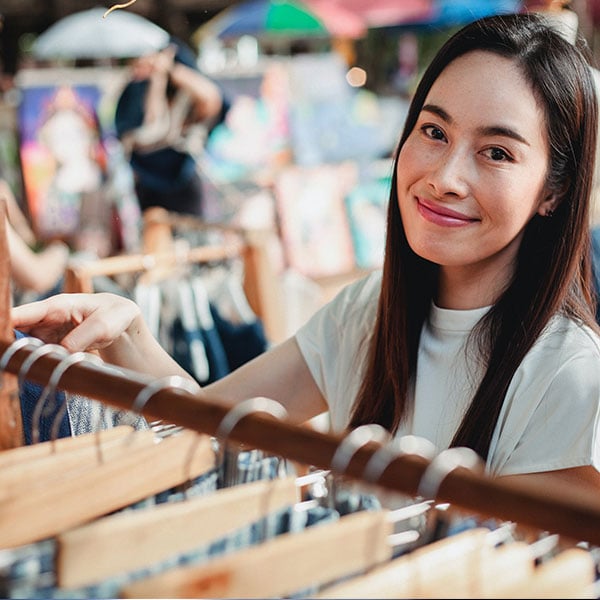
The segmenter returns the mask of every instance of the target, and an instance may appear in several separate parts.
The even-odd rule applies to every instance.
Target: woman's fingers
[[[132,323],[139,314],[139,309],[132,301],[115,294],[99,293],[97,294],[60,294],[41,301],[23,305],[13,308],[12,313],[13,327],[49,343],[60,343],[72,352],[105,348],[115,341]]]

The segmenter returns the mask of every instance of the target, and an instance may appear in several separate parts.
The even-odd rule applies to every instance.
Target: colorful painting
[[[28,86],[21,88],[21,100],[18,113],[20,136],[20,154],[25,194],[34,229],[40,239],[59,238],[67,239],[77,231],[83,202],[88,197],[97,197],[102,186],[106,159],[97,112],[102,93],[100,88],[92,84],[73,84],[64,82],[51,85]]]

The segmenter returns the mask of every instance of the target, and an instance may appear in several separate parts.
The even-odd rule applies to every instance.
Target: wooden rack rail
[[[562,486],[553,487],[508,483],[459,466],[446,475],[439,486],[435,499],[440,502],[447,502],[472,514],[512,521],[535,530],[560,534],[575,541],[586,541],[595,545],[600,544],[600,500],[597,496]],[[255,412],[242,417],[227,438],[307,465],[334,470],[332,460],[344,436],[322,433],[306,427],[279,420],[268,414]],[[130,371],[84,361],[72,365],[63,372],[59,387],[122,409],[131,409],[142,391],[155,380]],[[150,420],[161,419],[205,434],[216,435],[228,411],[227,407],[210,399],[195,395],[169,384],[150,395],[141,412]],[[420,481],[430,461],[420,456],[405,454],[392,460],[376,482],[378,486],[414,497],[418,494]],[[345,476],[363,481],[365,466],[380,446],[373,441],[356,450],[344,471]],[[28,372],[28,379],[46,385],[61,359],[48,353],[35,361]],[[15,375],[32,350],[25,347],[17,350],[7,363],[6,371]],[[0,356],[9,348],[10,342],[0,340]]]
[[[215,224],[203,224],[196,218],[175,217],[163,209],[158,207],[145,210],[142,240],[143,252],[135,255],[122,255],[86,262],[69,264],[65,271],[63,290],[68,293],[88,293],[94,291],[93,278],[97,276],[111,276],[139,272],[167,272],[171,268],[183,264],[204,263],[241,257],[244,267],[244,292],[251,307],[263,325],[267,339],[272,342],[281,341],[284,324],[282,292],[266,246],[266,233],[226,227]],[[194,247],[182,253],[177,249],[172,229],[178,224],[191,222],[197,228],[214,229],[230,234],[227,241],[222,244]]]

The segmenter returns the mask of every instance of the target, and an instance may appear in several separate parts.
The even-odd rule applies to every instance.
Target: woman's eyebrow
[[[530,145],[528,141],[518,133],[514,130],[508,127],[499,125],[493,126],[484,126],[477,129],[477,130],[481,135],[490,136],[501,136],[510,138],[528,146]]]
[[[421,110],[433,113],[440,117],[441,119],[450,124],[454,121],[450,116],[444,109],[437,105],[431,104],[424,104]]]
[[[527,140],[513,129],[509,127],[501,125],[491,125],[477,128],[477,132],[481,135],[488,136],[498,136],[507,137],[515,140],[528,146],[530,145]],[[454,121],[447,111],[435,104],[426,104],[422,106],[422,111],[430,112],[436,115],[448,124],[452,124]]]

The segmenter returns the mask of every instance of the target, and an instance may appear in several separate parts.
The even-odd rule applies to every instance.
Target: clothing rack
[[[15,401],[17,386],[17,378],[8,374],[0,390],[0,450],[21,446],[23,442],[22,420],[19,401]],[[5,227],[1,227],[0,232],[0,333],[1,339],[10,340],[15,339],[11,324],[10,312],[12,301],[10,270],[10,257]],[[7,207],[5,199],[0,199],[0,223],[7,223]]]
[[[560,486],[507,483],[459,465],[445,474],[436,490],[435,499],[478,515],[512,521],[535,530],[559,534],[573,540],[600,545],[600,501],[596,495]],[[177,385],[177,378],[160,381],[137,373],[90,361],[83,361],[72,365],[61,375],[59,388],[123,409],[132,410],[144,389],[146,398],[140,411],[149,421],[160,420],[213,436],[222,430],[221,425],[231,409],[210,398],[201,398]],[[320,432],[301,425],[297,425],[258,411],[242,415],[228,435],[229,440],[304,464],[337,472],[331,461],[346,436]],[[427,468],[433,461],[420,456],[406,453],[391,460],[376,482],[379,487],[414,497],[418,495],[420,483]],[[381,445],[371,441],[356,450],[341,474],[358,481],[364,481],[365,467]],[[61,359],[48,354],[35,361],[28,372],[28,379],[40,384],[47,384]],[[6,366],[6,372],[16,374],[32,350],[24,347],[14,352]],[[10,347],[10,341],[0,341],[0,356]]]
[[[61,369],[60,381],[56,381],[56,373],[64,358],[50,352],[37,358],[27,370],[27,379],[42,385],[53,381],[59,389],[97,400],[113,407],[141,412],[149,421],[162,420],[200,433],[221,437],[226,429],[226,439],[307,465],[325,469],[358,481],[366,481],[365,470],[377,452],[387,447],[373,439],[355,447],[345,466],[334,460],[340,448],[350,438],[341,434],[325,433],[275,417],[266,410],[266,404],[257,401],[247,413],[239,409],[249,407],[243,403],[234,408],[188,391],[179,376],[158,379],[92,360],[74,361]],[[479,471],[458,464],[440,472],[430,497],[476,515],[511,521],[533,530],[558,534],[574,541],[584,541],[600,546],[600,501],[596,495],[564,486],[540,486],[531,482],[511,483],[490,477]],[[391,455],[374,483],[381,488],[414,497],[419,495],[422,481],[440,455],[431,459],[412,453]],[[0,401],[4,403],[2,409],[14,408],[17,377],[23,364],[34,350],[27,346],[15,347],[0,376],[2,381]],[[0,294],[5,326],[0,338],[0,357],[4,357],[15,340],[9,318],[10,296],[7,292],[10,277],[4,236],[0,235],[0,250],[4,249],[0,263]],[[0,448],[7,448],[23,444],[18,429],[12,422],[11,427],[0,427]],[[228,427],[222,427],[227,418]]]
[[[83,263],[70,263],[65,270],[63,290],[68,293],[89,293],[94,291],[93,278],[97,276],[111,276],[139,272],[150,274],[168,273],[175,267],[187,264],[207,263],[241,257],[244,267],[244,292],[250,306],[263,325],[266,337],[271,341],[279,341],[281,337],[283,314],[276,274],[266,248],[264,232],[247,230],[225,225],[205,223],[195,217],[175,216],[159,206],[143,211],[142,253],[114,256]],[[173,230],[177,224],[185,224],[196,229],[216,230],[225,233],[227,242],[190,248],[182,252],[178,250]]]

